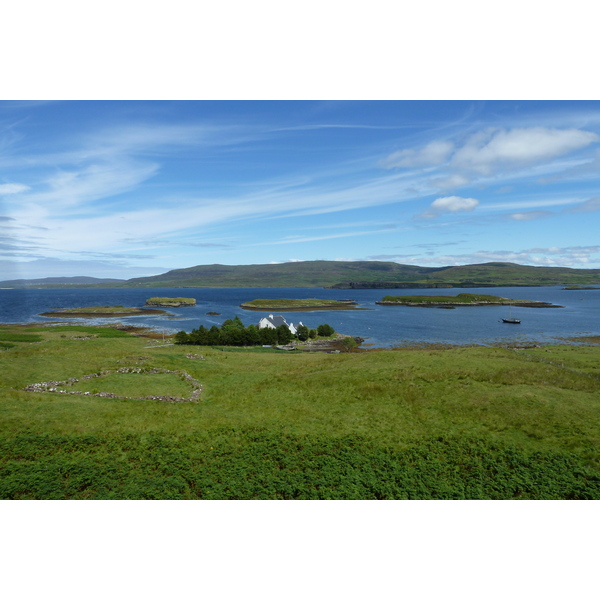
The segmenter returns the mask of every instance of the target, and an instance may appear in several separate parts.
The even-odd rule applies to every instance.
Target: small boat
[[[512,305],[508,305],[510,306],[509,311],[509,317],[507,318],[502,318],[502,322],[512,324],[519,324],[521,323],[520,319],[514,318],[512,318]]]

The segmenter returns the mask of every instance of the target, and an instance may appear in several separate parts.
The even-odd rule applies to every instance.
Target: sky
[[[2,101],[0,109],[0,279],[82,275],[128,279],[203,264],[250,264],[316,260],[379,260],[432,267],[499,261],[533,265],[600,269],[600,101],[194,101]]]

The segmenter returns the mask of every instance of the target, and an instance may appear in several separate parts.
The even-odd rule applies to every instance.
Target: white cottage
[[[258,327],[260,329],[267,327],[275,329],[281,325],[287,326],[291,333],[295,336],[298,326],[303,325],[300,321],[296,327],[293,323],[287,323],[285,319],[281,316],[275,316],[271,314],[267,317],[263,317],[259,322]]]

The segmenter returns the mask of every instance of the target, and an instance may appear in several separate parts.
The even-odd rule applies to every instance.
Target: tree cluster
[[[220,328],[215,325],[208,329],[202,325],[198,328],[192,330],[189,334],[184,331],[178,332],[175,336],[175,343],[208,346],[244,346],[267,345],[286,345],[295,339],[303,341],[321,336],[329,336],[336,332],[329,324],[319,325],[318,330],[310,329],[304,325],[299,325],[295,337],[286,325],[281,325],[275,329],[267,327],[260,329],[255,325],[244,326],[240,318],[236,315],[235,319],[227,319]]]

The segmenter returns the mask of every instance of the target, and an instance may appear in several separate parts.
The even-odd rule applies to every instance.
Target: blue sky
[[[0,279],[82,275],[124,278],[148,275],[200,264],[243,264],[314,260],[387,260],[408,264],[435,266],[501,261],[538,265],[600,268],[600,101],[81,101],[29,102],[7,101],[0,105]]]

